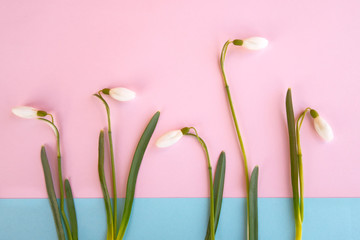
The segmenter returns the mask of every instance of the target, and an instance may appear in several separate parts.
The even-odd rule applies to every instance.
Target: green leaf
[[[215,232],[216,234],[217,226],[218,226],[221,209],[223,197],[224,183],[225,177],[226,161],[226,157],[225,152],[221,152],[221,153],[218,160],[215,173],[214,186],[214,218]],[[207,233],[205,239],[210,239],[210,219],[209,221],[207,231]]]
[[[156,112],[148,124],[141,137],[138,144],[134,154],[131,166],[128,177],[127,184],[125,203],[123,215],[120,226],[119,232],[116,239],[118,240],[123,239],[130,217],[133,203],[137,178],[140,166],[146,149],[153,133],[157,124],[161,112]]]
[[[299,176],[298,161],[297,149],[296,140],[295,123],[295,119],[293,109],[292,97],[291,93],[291,89],[288,89],[286,97],[286,105],[287,121],[288,125],[289,141],[290,153],[291,175],[291,181],[293,193],[293,197],[294,213],[296,219],[299,214],[299,197],[298,180]]]
[[[55,193],[53,181],[51,172],[45,148],[43,145],[41,148],[41,160],[44,173],[44,175],[48,197],[51,208],[53,214],[54,222],[55,224],[58,237],[59,240],[65,240],[65,235],[63,227],[61,221],[60,213],[58,204]]]
[[[258,180],[259,168],[257,165],[253,170],[251,175],[249,187],[249,239],[252,240],[258,240]]]
[[[100,131],[99,137],[98,152],[98,169],[100,184],[102,189],[105,206],[107,221],[107,240],[113,240],[114,238],[113,220],[112,213],[111,204],[108,189],[106,183],[104,168],[104,132]]]
[[[69,215],[71,229],[72,235],[72,239],[74,240],[78,240],[78,229],[76,213],[74,201],[71,187],[68,179],[66,179],[65,182],[65,188],[67,207]]]

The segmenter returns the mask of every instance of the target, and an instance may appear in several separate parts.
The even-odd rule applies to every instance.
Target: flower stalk
[[[174,144],[180,140],[184,135],[195,137],[198,141],[202,147],[205,153],[208,166],[209,185],[210,191],[210,205],[209,212],[210,210],[209,229],[209,234],[206,235],[206,239],[215,240],[215,209],[214,188],[212,172],[212,168],[209,154],[207,146],[205,142],[199,135],[197,131],[194,127],[185,127],[179,130],[174,130],[167,133],[162,136],[157,140],[156,145],[161,148],[168,147]],[[217,223],[220,213],[221,203],[216,209],[217,215]],[[218,187],[222,189],[224,181],[223,176],[221,177],[217,180],[223,182]],[[222,165],[224,165],[225,160],[225,156],[223,153],[222,160]],[[193,129],[194,133],[189,132]],[[218,201],[222,201],[222,199],[220,200],[217,198]],[[220,194],[222,198],[222,192]]]
[[[306,108],[300,115],[297,120],[295,125],[295,118],[294,116],[291,89],[288,89],[286,97],[286,109],[288,126],[289,136],[290,153],[291,171],[291,178],[293,193],[293,199],[295,227],[295,240],[302,240],[302,225],[304,217],[304,187],[303,174],[302,151],[300,140],[300,131],[305,117],[307,112],[309,112],[314,120],[314,126],[319,135],[326,141],[330,141],[333,137],[333,133],[331,127],[327,123],[327,122],[320,117],[316,110],[310,108]],[[300,192],[298,191],[300,186]]]
[[[264,38],[258,37],[253,37],[248,39],[240,40],[242,39],[229,40],[225,43],[222,49],[220,59],[220,64],[222,76],[231,112],[238,140],[241,150],[243,160],[245,177],[246,184],[247,202],[247,239],[257,239],[257,226],[256,228],[251,227],[251,229],[255,229],[256,231],[250,231],[250,225],[250,224],[257,223],[257,204],[255,209],[250,214],[250,198],[249,200],[250,185],[249,172],[247,159],[245,149],[236,115],[233,104],[229,86],[227,80],[225,72],[224,65],[227,50],[230,44],[237,46],[241,46],[247,49],[252,50],[259,50],[265,48],[268,44],[268,40]],[[257,179],[258,174],[254,177],[254,181],[256,181],[256,192],[257,190]],[[256,199],[252,199],[252,201],[257,202],[257,194],[253,194],[256,196]],[[256,219],[250,219],[251,216]],[[250,234],[256,235],[251,237]]]
[[[114,201],[113,202],[113,209],[111,209],[111,204],[106,182],[104,168],[104,135],[103,131],[100,132],[99,141],[99,157],[98,165],[99,177],[103,193],[106,213],[107,217],[107,240],[119,240],[123,239],[130,219],[133,204],[138,173],[147,147],[157,124],[161,112],[156,112],[150,120],[139,141],[134,154],[129,172],[127,182],[125,202],[122,217],[120,221],[119,228],[117,228],[117,204],[116,179],[112,136],[110,114],[110,107],[101,94],[108,95],[112,98],[118,101],[128,101],[134,99],[136,95],[135,92],[125,88],[104,88],[94,95],[103,102],[107,112],[108,128],[109,145],[111,165]]]
[[[300,195],[300,215],[301,223],[303,222],[304,214],[304,198],[303,173],[302,154],[300,140],[300,130],[305,117],[306,113],[312,109],[310,108],[306,108],[301,114],[298,119],[296,123],[296,133],[297,153],[298,159],[299,175]],[[301,227],[301,225],[297,227]]]
[[[75,208],[70,184],[68,180],[66,180],[66,185],[65,187],[70,196],[69,195],[69,199],[67,199],[71,206],[68,205],[69,214],[71,215],[72,223],[71,221],[72,228],[71,228],[67,217],[65,213],[65,205],[64,201],[65,197],[64,190],[64,181],[62,175],[62,160],[60,146],[60,136],[58,128],[55,124],[53,115],[42,110],[38,110],[34,108],[26,106],[12,108],[12,112],[17,116],[22,118],[31,119],[37,119],[43,121],[49,125],[55,133],[56,139],[57,158],[58,170],[59,185],[60,195],[60,211],[62,220],[65,226],[66,232],[69,240],[77,240],[77,225]],[[57,232],[60,233],[59,224],[57,224],[57,214],[54,212],[56,207],[53,205],[58,203],[52,200],[57,197],[54,194],[52,178],[45,150],[45,147],[42,147],[41,157],[47,189],[50,202],[52,208],[57,229]],[[60,234],[58,239],[62,239],[61,234]],[[45,117],[50,117],[50,120],[49,120]]]
[[[220,62],[221,70],[227,96],[230,107],[231,112],[237,135],[240,146],[243,159],[245,175],[246,179],[246,191],[248,195],[249,189],[249,180],[248,165],[244,145],[240,131],[239,125],[237,119],[233,104],[229,86],[227,80],[224,68],[224,63],[226,54],[229,44],[233,44],[233,41],[228,40],[224,45],[221,53]],[[249,204],[247,200],[247,213],[249,213]]]
[[[65,227],[69,240],[72,240],[72,236],[70,226],[67,217],[65,213],[64,202],[64,187],[63,183],[64,181],[62,175],[62,160],[60,148],[60,135],[58,129],[54,123],[53,119],[54,119],[52,115],[50,114],[46,114],[50,116],[52,120],[50,121],[44,118],[38,118],[38,119],[46,122],[51,126],[53,130],[55,130],[56,139],[57,151],[58,174],[59,181],[60,195],[60,209],[62,217]]]
[[[190,128],[183,128],[182,131],[185,135],[196,137],[196,138],[202,147],[206,155],[206,156],[208,167],[209,182],[210,194],[210,240],[214,240],[215,238],[215,233],[214,214],[214,191],[213,184],[212,167],[211,165],[209,153],[206,144],[202,138],[198,135],[197,131],[194,127],[190,127]],[[189,132],[190,129],[194,129],[195,134]]]
[[[113,148],[112,131],[111,126],[110,109],[108,104],[101,94],[102,92],[103,91],[107,92],[107,89],[104,89],[104,90],[100,91],[96,94],[93,95],[97,97],[103,102],[103,103],[105,107],[107,115],[108,129],[108,135],[109,147],[110,155],[112,179],[113,199],[113,215],[112,213],[113,219],[113,228],[116,232],[117,226],[117,195],[116,178],[115,167],[114,152]]]

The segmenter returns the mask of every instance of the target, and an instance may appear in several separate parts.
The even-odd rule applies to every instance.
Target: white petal
[[[162,148],[168,147],[174,144],[180,140],[182,138],[183,134],[181,131],[182,130],[174,130],[165,134],[158,139],[156,143],[156,146]]]
[[[326,141],[328,142],[332,140],[334,137],[333,132],[331,126],[321,117],[319,116],[314,119],[314,125],[315,129],[320,136]]]
[[[20,106],[18,107],[12,108],[12,113],[19,117],[23,118],[32,119],[30,118],[35,118],[39,117],[37,115],[38,110],[34,108],[26,106]]]
[[[242,46],[250,50],[259,50],[267,47],[268,45],[268,40],[264,38],[260,37],[252,37],[243,40],[243,44]]]
[[[134,99],[136,97],[136,93],[126,88],[122,88],[121,87],[117,88],[114,88],[110,89],[109,94],[111,97],[119,101],[128,101]]]

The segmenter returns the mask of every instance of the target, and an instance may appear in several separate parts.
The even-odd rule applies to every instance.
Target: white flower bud
[[[253,37],[245,39],[244,38],[242,45],[243,47],[248,49],[251,50],[259,50],[267,47],[268,45],[268,40],[264,38],[260,37]]]
[[[183,134],[181,130],[174,130],[167,133],[162,136],[157,140],[156,145],[157,147],[162,148],[168,147],[174,144],[180,140],[183,136]]]
[[[136,93],[126,88],[119,87],[117,88],[113,88],[109,90],[109,95],[116,100],[121,101],[128,101],[134,99],[136,97]]]
[[[320,136],[326,141],[328,142],[332,140],[334,137],[333,132],[331,127],[322,117],[318,116],[314,118],[314,125],[315,129]]]
[[[38,110],[34,108],[26,106],[20,106],[18,107],[12,108],[12,113],[17,116],[23,118],[30,119],[39,117],[38,116]]]

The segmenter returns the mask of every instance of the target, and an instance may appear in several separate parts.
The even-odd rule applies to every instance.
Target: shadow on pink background
[[[0,198],[45,198],[46,192],[40,160],[40,146],[46,144],[53,167],[56,171],[55,140],[51,129],[40,121],[19,119],[11,114],[11,108],[20,105],[29,105],[53,112],[60,129],[63,159],[63,175],[70,179],[75,197],[102,197],[97,171],[97,142],[99,131],[106,126],[105,108],[92,94],[102,88],[124,86],[137,92],[137,98],[133,102],[121,103],[109,100],[112,115],[117,173],[120,196],[124,196],[127,176],[132,156],[141,133],[154,112],[161,110],[160,121],[147,150],[140,172],[135,197],[208,197],[206,162],[201,148],[194,139],[184,138],[170,149],[156,149],[155,140],[165,132],[187,126],[195,126],[208,145],[214,169],[221,150],[227,151],[227,163],[224,197],[245,197],[245,186],[242,161],[228,106],[218,63],[222,44],[229,39],[262,36],[269,39],[270,47],[257,53],[233,47],[229,48],[226,63],[226,69],[251,169],[256,165],[260,166],[259,197],[291,197],[287,128],[285,116],[285,95],[288,87],[292,87],[295,115],[311,105],[334,127],[335,139],[329,144],[322,142],[313,129],[310,117],[305,120],[301,134],[303,153],[305,188],[305,197],[360,197],[359,155],[360,49],[360,20],[358,12],[360,5],[358,1],[228,1],[222,1],[75,1],[56,2],[40,1],[3,1],[0,11],[0,83],[1,90],[0,115],[1,130]]]

